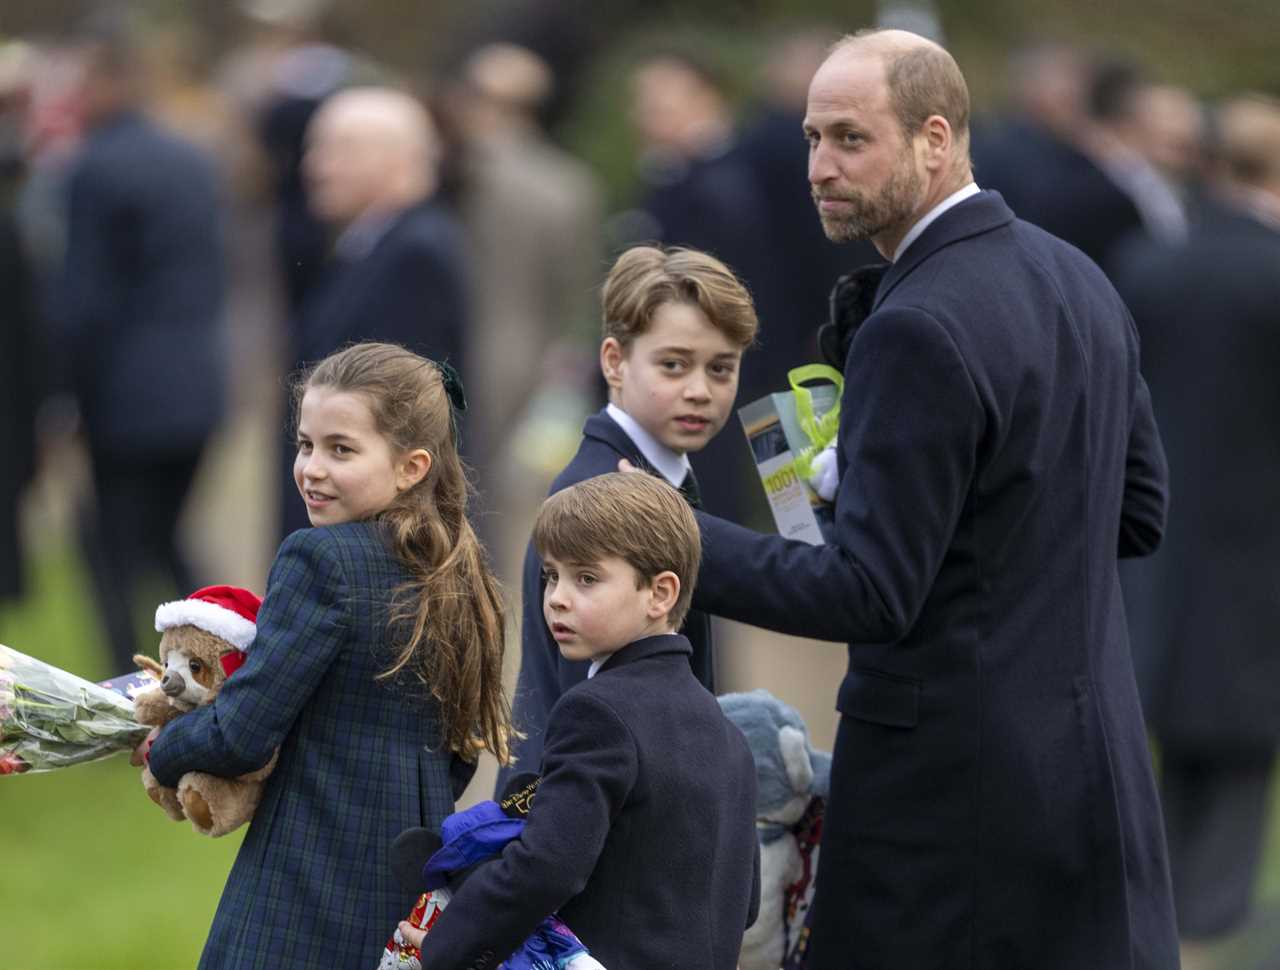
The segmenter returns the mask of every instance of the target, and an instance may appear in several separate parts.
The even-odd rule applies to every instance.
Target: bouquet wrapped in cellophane
[[[45,771],[97,760],[136,747],[151,730],[133,720],[133,703],[128,693],[97,684],[0,644],[0,775]]]

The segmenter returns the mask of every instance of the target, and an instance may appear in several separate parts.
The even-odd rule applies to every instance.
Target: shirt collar
[[[980,189],[973,181],[965,186],[948,196],[940,202],[916,222],[900,242],[893,255],[893,263],[897,261],[906,251],[911,244],[922,234],[929,225],[948,210],[968,198],[979,193]]]
[[[679,488],[691,468],[687,454],[677,453],[659,441],[623,410],[610,402],[606,409],[608,414],[623,430],[631,439],[644,457],[663,478],[674,487]]]

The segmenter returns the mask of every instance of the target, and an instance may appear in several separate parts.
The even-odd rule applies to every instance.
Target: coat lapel
[[[1015,218],[1013,213],[998,193],[988,190],[966,199],[936,219],[896,262],[892,264],[880,282],[872,309],[877,309],[896,286],[918,266],[936,252],[952,243],[984,233],[1009,223]]]
[[[655,475],[658,473],[643,455],[638,447],[626,433],[608,414],[607,410],[603,409],[587,418],[583,430],[584,437],[600,441],[616,452],[620,458],[625,458],[635,466]]]

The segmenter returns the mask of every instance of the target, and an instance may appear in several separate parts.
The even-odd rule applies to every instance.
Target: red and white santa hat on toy
[[[247,589],[225,585],[200,588],[184,599],[161,604],[156,610],[155,625],[157,633],[180,625],[192,625],[226,641],[236,649],[232,654],[224,654],[221,660],[224,670],[228,675],[243,663],[244,653],[256,637],[256,618],[262,599]]]

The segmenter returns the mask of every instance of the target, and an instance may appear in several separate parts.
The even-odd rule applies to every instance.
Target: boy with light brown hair
[[[734,970],[744,930],[755,920],[759,894],[759,859],[754,820],[755,766],[746,739],[692,674],[689,640],[676,632],[691,600],[701,555],[699,525],[680,492],[656,476],[614,472],[573,484],[544,501],[532,538],[546,575],[542,612],[564,657],[592,665],[587,680],[564,692],[549,716],[537,796],[521,834],[467,879],[422,944],[422,968],[496,967],[551,913],[557,913],[605,967],[667,967],[682,970]],[[401,923],[401,932],[416,942],[412,927]]]
[[[759,323],[747,288],[726,265],[711,255],[690,249],[638,246],[621,253],[603,284],[600,365],[610,393],[606,407],[586,420],[579,452],[552,484],[552,494],[580,481],[617,470],[620,459],[659,476],[680,490],[694,508],[701,504],[687,454],[703,449],[730,417],[736,397],[741,356],[754,343]],[[531,542],[526,555],[523,577],[522,663],[513,704],[514,723],[527,736],[515,745],[518,767],[500,772],[499,789],[513,770],[529,770],[539,762],[548,714],[560,695],[587,676],[587,662],[561,653],[541,615],[543,579],[541,558]],[[691,611],[681,629],[691,643],[691,670],[709,692],[715,689],[710,619],[701,612]]]

